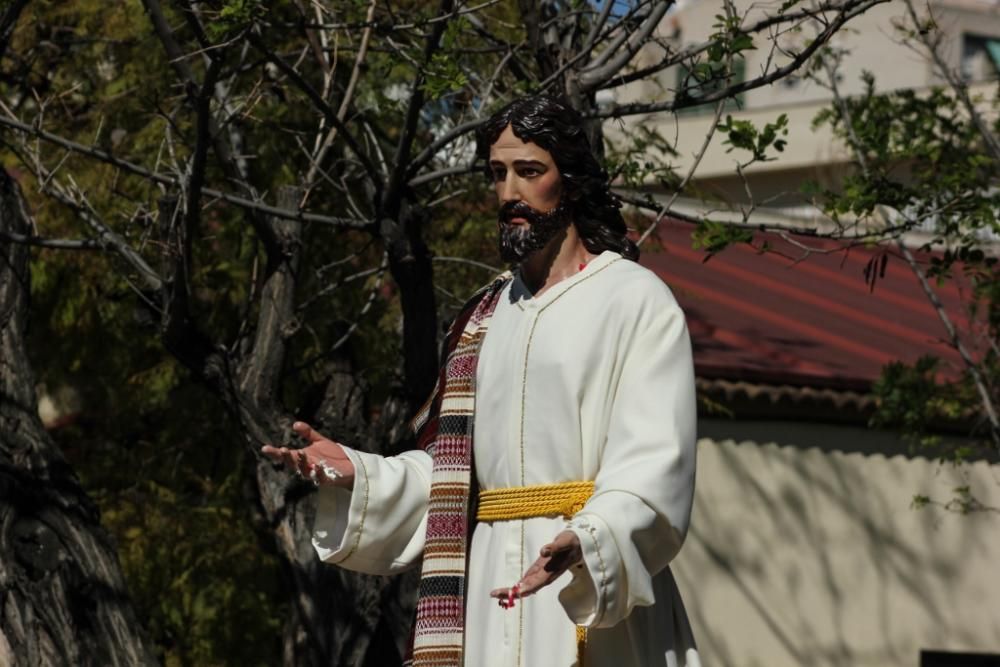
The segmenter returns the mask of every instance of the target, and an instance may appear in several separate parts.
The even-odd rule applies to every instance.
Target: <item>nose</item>
[[[501,204],[511,201],[519,201],[521,198],[515,179],[515,174],[508,172],[503,181],[498,186],[498,193]]]

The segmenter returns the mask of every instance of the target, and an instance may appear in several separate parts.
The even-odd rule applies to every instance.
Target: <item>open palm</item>
[[[542,547],[539,557],[528,569],[515,587],[496,589],[490,592],[490,596],[499,600],[502,606],[514,599],[527,597],[553,582],[572,566],[582,561],[582,550],[579,540],[573,531],[560,532],[552,542]]]
[[[295,422],[292,427],[293,431],[308,442],[305,447],[297,449],[267,445],[262,446],[261,452],[271,460],[284,466],[304,478],[313,480],[317,485],[326,485],[353,488],[355,472],[354,465],[340,444],[327,438],[303,422]]]

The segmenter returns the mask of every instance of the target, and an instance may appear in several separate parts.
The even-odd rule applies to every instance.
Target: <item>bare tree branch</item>
[[[460,257],[442,256],[434,256],[431,261],[442,262],[459,263],[483,269],[491,272],[494,274],[500,274],[504,270],[482,262]]]
[[[590,30],[585,38],[580,50],[584,52],[590,52],[594,46],[599,34],[606,24],[616,0],[605,0],[600,14],[591,26]]]
[[[0,126],[5,126],[53,144],[111,165],[133,174],[162,185],[177,187],[181,185],[180,179],[155,172],[94,147],[86,146],[27,124],[10,117],[0,115]],[[201,193],[237,206],[284,219],[330,225],[338,227],[363,229],[368,227],[373,221],[363,219],[326,216],[300,211],[283,209],[236,195],[209,188],[203,188]]]
[[[486,122],[487,118],[479,118],[458,125],[447,131],[422,150],[411,162],[408,173],[412,176],[433,159],[436,153],[453,141],[473,131]]]
[[[603,64],[584,68],[578,76],[578,80],[582,90],[589,91],[597,88],[606,81],[611,78],[627,64],[647,41],[652,33],[656,30],[669,7],[673,4],[673,0],[665,0],[654,5],[648,16],[644,18],[639,28],[623,43],[623,47],[618,54],[606,59]]]
[[[415,187],[427,184],[439,179],[446,178],[450,176],[465,175],[476,171],[477,165],[473,162],[467,164],[450,167],[420,175],[411,179],[407,184],[411,187]]]
[[[1000,450],[1000,417],[980,366],[974,359],[959,335],[951,319],[913,254],[897,235],[895,243],[901,254],[920,283],[923,291],[935,310],[947,334],[951,347],[958,352],[979,396],[981,405],[990,426],[990,436],[996,449]],[[833,64],[828,61],[825,65],[828,79],[828,87],[832,93],[844,126],[847,131],[848,142],[860,169],[866,176],[870,176],[870,169],[860,140],[853,128],[854,122],[851,112],[837,85],[837,73]],[[884,221],[888,220],[889,216],[885,206],[879,204],[876,208],[876,214]]]
[[[939,319],[947,332],[949,343],[960,355],[967,370],[972,378],[988,421],[990,425],[990,434],[995,447],[1000,451],[1000,417],[987,386],[987,382],[978,364],[972,357],[967,347],[961,339],[951,319],[923,271],[910,250],[901,240],[896,240],[897,247],[911,269],[918,279],[926,296],[934,308]]]
[[[923,26],[913,4],[913,0],[904,0],[908,14],[913,24],[915,33],[926,49],[941,76],[946,80],[956,95],[995,160],[1000,160],[1000,139],[992,130],[974,103],[969,93],[967,85],[958,72],[954,71],[948,64],[940,53],[940,47],[941,35]],[[928,5],[928,20],[936,24],[931,7]]]
[[[721,118],[722,113],[725,107],[725,101],[721,100],[717,103],[714,115],[700,149],[696,153],[687,173],[680,184],[676,187],[671,197],[637,241],[637,246],[641,246],[644,241],[650,236],[668,211],[693,177],[695,172],[707,150],[715,133]]]
[[[27,5],[30,0],[14,0],[7,5],[0,17],[0,61],[2,61],[18,20],[23,10]]]
[[[201,89],[193,72],[187,63],[187,59],[191,54],[185,54],[180,47],[164,14],[159,0],[142,0],[148,15],[159,38],[192,106],[198,108],[202,94]],[[209,116],[206,131],[216,155],[229,178],[241,185],[253,196],[257,195],[255,188],[248,182],[245,165],[238,164],[233,151],[222,138],[222,134],[214,118]],[[261,236],[267,248],[273,246],[275,239],[268,237],[268,228],[258,211],[251,209],[245,209],[250,217],[250,223]],[[221,68],[221,58],[212,57],[207,50],[203,50],[209,63],[210,72],[212,60],[218,60],[217,68]],[[201,30],[195,30],[203,41],[208,41]],[[213,48],[222,48],[222,44]],[[219,70],[215,69],[216,77]]]
[[[104,248],[99,242],[91,239],[51,239],[34,236],[23,235],[7,232],[0,230],[0,240],[36,247],[67,250],[100,250]]]
[[[620,18],[604,38],[608,38],[616,29],[620,33],[610,41],[590,63],[580,71],[586,71],[604,66],[608,61],[629,38],[633,33],[628,29],[633,21],[633,17],[637,17],[647,6],[653,2],[661,3],[665,0],[645,0],[632,7],[626,16]],[[667,9],[674,0],[666,0]],[[656,7],[651,11],[656,11]]]
[[[393,24],[388,24],[368,19],[363,22],[337,22],[331,23],[321,22],[301,24],[305,27],[352,31],[365,28],[376,28],[379,34],[385,34],[398,31],[403,31],[447,21],[454,17],[475,14],[502,1],[500,0],[489,0],[477,5],[458,10],[454,14],[437,16],[424,21]]]
[[[247,37],[251,44],[282,71],[297,88],[306,94],[316,109],[322,113],[327,121],[336,128],[364,169],[378,191],[384,187],[383,178],[355,138],[349,131],[344,123],[340,121],[337,114],[315,88],[290,65],[282,58],[267,47],[258,36],[250,32]]]
[[[912,222],[878,230],[846,234],[840,229],[824,232],[812,226],[802,227],[784,224],[760,222],[728,221],[722,223],[729,227],[763,232],[786,233],[820,239],[826,239],[850,242],[840,248],[856,245],[866,245],[883,238],[886,233],[899,234],[912,229]],[[695,225],[699,225],[711,220],[711,215],[693,215],[669,208],[647,196],[643,197],[616,189],[615,194],[623,203],[645,210],[653,212],[660,216]]]
[[[424,61],[418,73],[409,98],[395,155],[395,162],[386,194],[389,200],[384,202],[385,214],[395,217],[396,209],[399,209],[400,186],[408,181],[407,175],[411,167],[410,160],[412,145],[416,137],[417,125],[424,103],[425,95],[423,87],[426,79],[426,71],[435,53],[439,50],[441,39],[447,26],[446,21],[435,24],[426,42],[423,55]],[[439,16],[445,16],[454,14],[454,0],[441,0],[439,8]]]
[[[728,86],[695,98],[673,99],[669,101],[648,103],[636,103],[617,106],[604,110],[599,110],[586,115],[592,118],[620,118],[625,116],[678,110],[708,103],[735,96],[743,92],[768,85],[790,74],[800,68],[821,47],[827,43],[840,28],[850,20],[875,6],[890,0],[864,0],[857,2],[850,0],[853,5],[850,10],[844,11],[827,24],[825,28],[810,41],[808,45],[787,64],[755,78]]]
[[[88,225],[97,237],[97,241],[105,250],[112,251],[124,259],[139,275],[148,288],[157,292],[163,287],[163,279],[130,244],[119,234],[114,231],[97,216],[89,205],[75,200],[55,190],[50,190],[49,194],[74,211],[80,219]]]
[[[187,182],[187,199],[184,218],[183,252],[181,256],[185,270],[185,275],[191,271],[191,245],[201,221],[201,206],[200,202],[204,185],[209,143],[212,142],[212,125],[211,102],[215,85],[221,66],[221,60],[213,60],[209,64],[203,83],[196,99],[196,123],[195,146],[190,161]],[[266,232],[264,244],[273,243],[274,238],[272,232]]]
[[[337,120],[343,125],[352,101],[364,62],[366,58],[372,30],[372,26],[367,26],[363,32],[348,84],[337,112]],[[339,128],[335,125],[330,128],[322,142],[321,146],[313,158],[304,181],[304,191],[302,200],[299,204],[300,208],[305,206],[316,180],[318,172],[329,150],[335,141]],[[371,0],[366,18],[366,23],[370,23],[373,19],[377,1]]]

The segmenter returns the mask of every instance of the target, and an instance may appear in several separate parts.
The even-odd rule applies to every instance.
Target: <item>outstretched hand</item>
[[[325,437],[303,422],[295,422],[292,426],[293,431],[307,441],[307,445],[299,449],[291,449],[269,445],[264,445],[260,451],[275,463],[281,464],[301,477],[313,481],[317,486],[326,485],[353,488],[355,473],[355,467],[340,444]]]
[[[539,558],[530,566],[516,586],[496,589],[490,592],[490,597],[497,598],[502,607],[511,605],[514,599],[527,597],[553,582],[567,570],[582,561],[582,549],[578,538],[574,532],[567,530],[558,534],[552,542],[542,547]]]

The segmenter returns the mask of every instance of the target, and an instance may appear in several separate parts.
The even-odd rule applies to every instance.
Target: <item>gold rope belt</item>
[[[594,481],[571,481],[552,484],[486,490],[480,491],[478,508],[476,517],[478,521],[487,522],[526,519],[547,516],[561,516],[568,519],[577,513],[591,496],[594,490]],[[587,637],[587,629],[582,626],[576,626],[578,666],[584,667],[584,654]]]
[[[552,484],[485,490],[480,492],[477,520],[486,522],[534,518],[545,516],[561,516],[569,518],[579,511],[593,493],[594,485],[593,481],[572,481]]]

